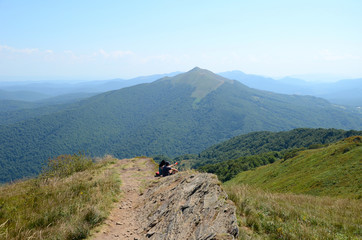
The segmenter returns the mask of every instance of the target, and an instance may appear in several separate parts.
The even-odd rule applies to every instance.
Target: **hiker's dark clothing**
[[[171,167],[169,166],[164,166],[162,172],[162,174],[164,177],[170,175],[170,173]]]
[[[162,176],[163,174],[163,170],[164,166],[160,166],[162,167],[159,167],[159,175]]]

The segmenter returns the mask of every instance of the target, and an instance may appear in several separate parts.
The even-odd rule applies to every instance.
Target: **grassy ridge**
[[[249,171],[243,172],[239,174],[229,182],[236,184],[246,183],[264,189],[280,192],[288,192],[299,193],[323,196],[334,196],[360,199],[362,196],[362,188],[361,184],[362,180],[362,166],[361,162],[362,150],[362,137],[357,136],[348,138],[324,148],[301,151],[296,157],[281,161]]]
[[[230,182],[223,186],[230,198],[235,204],[237,208],[237,213],[240,229],[240,239],[329,239],[333,240],[356,239],[362,239],[362,224],[361,220],[362,208],[361,200],[347,199],[339,199],[328,197],[319,197],[307,195],[299,195],[288,193],[272,193],[253,187],[233,182]]]
[[[104,220],[108,213],[113,202],[119,194],[120,181],[115,171],[111,166],[115,161],[110,156],[95,164],[83,156],[79,155],[64,155],[50,161],[48,166],[45,170],[42,175],[37,178],[6,185],[0,186],[0,239],[83,239],[88,235],[91,228],[97,225]]]

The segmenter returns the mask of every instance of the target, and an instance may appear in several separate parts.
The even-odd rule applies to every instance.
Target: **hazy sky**
[[[279,76],[309,74],[327,74],[348,77],[362,77],[362,0],[240,0],[236,1],[164,0],[87,1],[31,0],[0,0],[0,76],[17,76],[44,79],[95,79],[128,78],[137,76],[178,71],[186,71],[196,66],[216,72],[239,70],[249,73],[271,76]]]

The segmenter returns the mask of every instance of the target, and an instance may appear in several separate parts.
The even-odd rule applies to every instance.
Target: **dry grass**
[[[362,239],[362,204],[361,200],[346,199],[340,199],[328,197],[320,197],[282,193],[271,193],[252,187],[245,185],[241,185],[227,184],[225,189],[229,196],[236,204],[240,228],[240,239]]]
[[[113,202],[116,200],[120,193],[120,181],[115,169],[111,167],[115,160],[109,156],[97,163],[90,163],[85,159],[86,168],[82,168],[72,172],[67,171],[67,175],[53,172],[53,174],[42,174],[41,177],[3,186],[0,187],[0,239],[84,239],[89,233],[90,229],[99,224],[105,219],[108,214]],[[59,163],[54,165],[59,167]]]

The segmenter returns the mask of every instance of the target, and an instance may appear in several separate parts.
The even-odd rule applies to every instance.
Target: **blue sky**
[[[216,72],[239,70],[249,73],[278,77],[292,75],[314,75],[319,74],[352,78],[362,77],[362,0],[314,0],[292,1],[288,0],[190,1],[186,0],[152,1],[74,1],[0,0],[0,73],[1,79],[16,77],[27,79],[81,79],[85,80],[119,78],[128,78],[145,75],[178,71],[186,71],[196,66]]]

